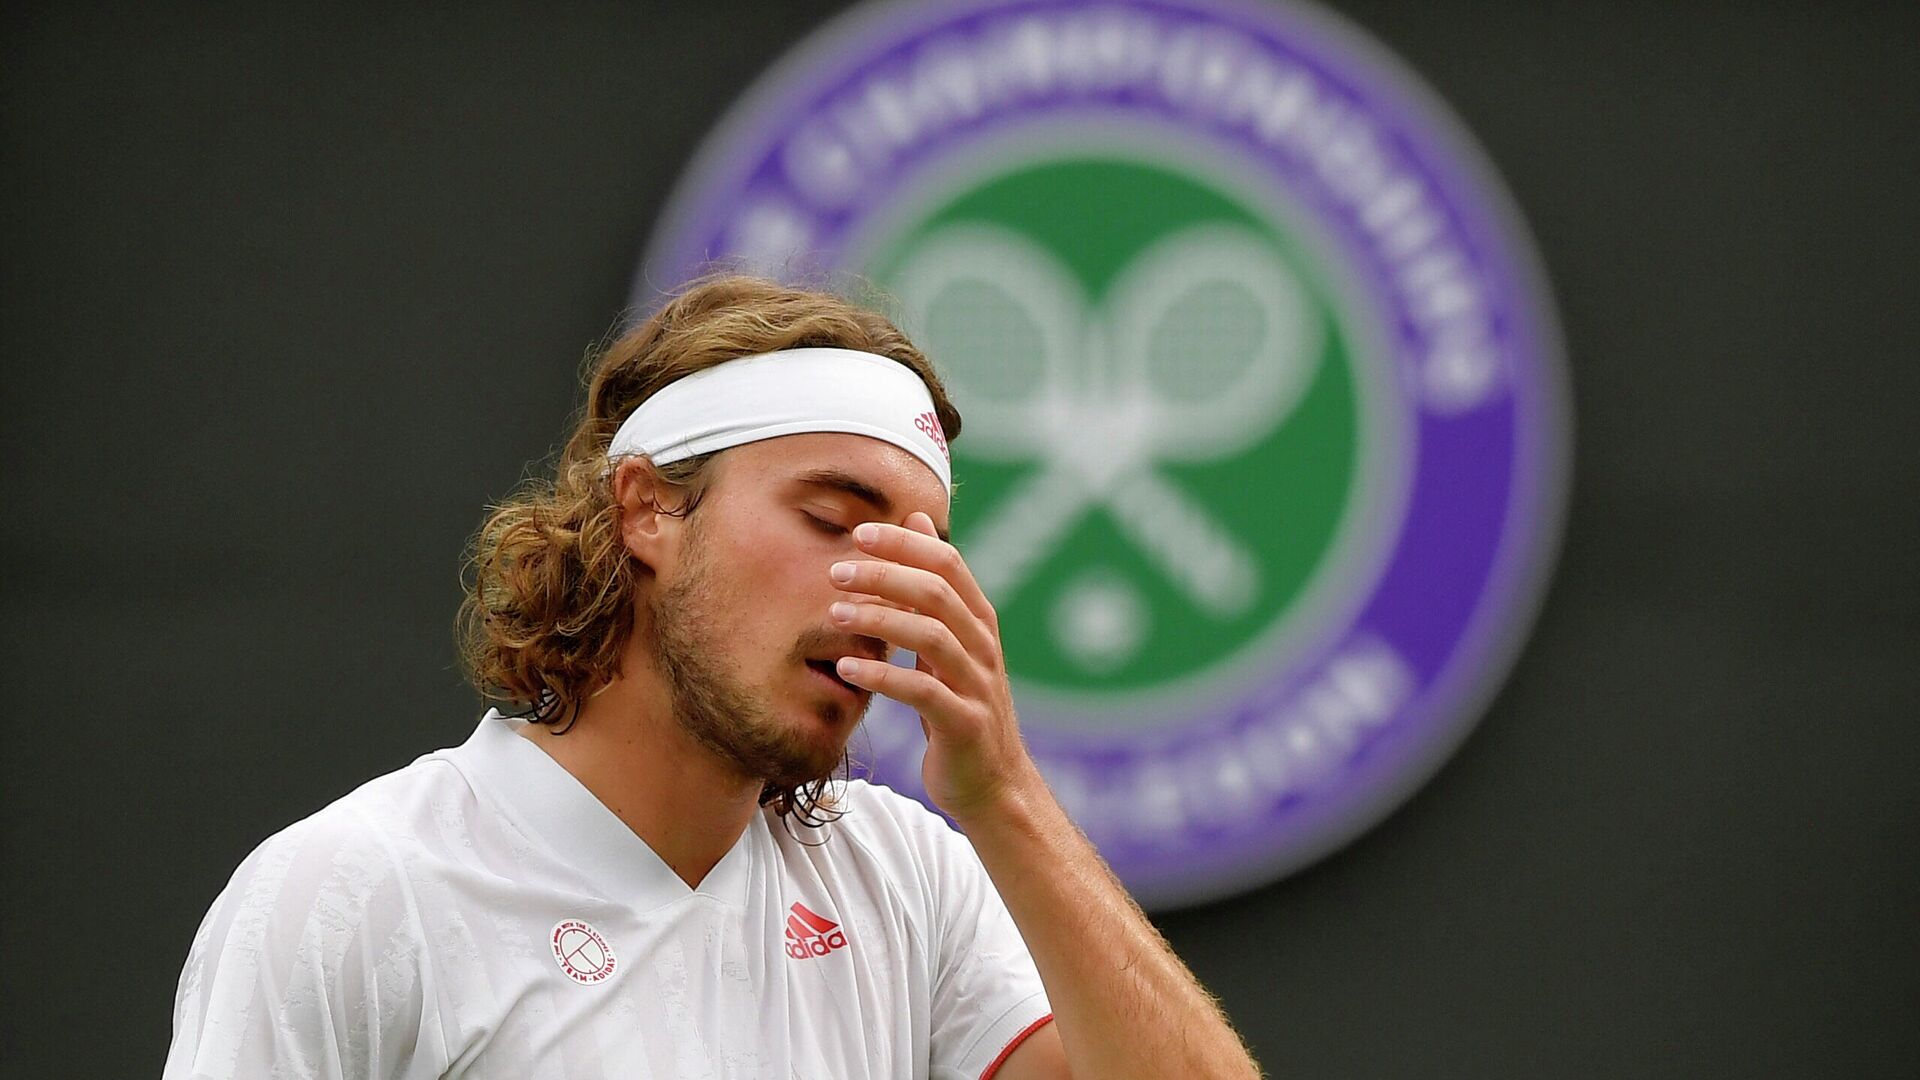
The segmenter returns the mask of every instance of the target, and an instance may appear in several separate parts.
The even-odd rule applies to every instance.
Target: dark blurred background
[[[737,92],[841,4],[716,2],[442,10],[9,6],[3,16],[4,191],[1,633],[12,724],[4,776],[4,1060],[10,1076],[156,1076],[165,1052],[174,984],[198,920],[235,865],[260,839],[372,776],[467,735],[479,706],[452,661],[459,554],[480,513],[561,437],[582,355],[622,313],[638,255],[675,175]],[[1920,567],[1913,521],[1920,498],[1920,317],[1915,313],[1920,21],[1903,5],[1488,3],[1339,2],[1335,7],[1406,59],[1463,116],[1509,182],[1542,247],[1565,324],[1578,430],[1566,544],[1536,632],[1478,731],[1420,795],[1342,854],[1253,894],[1158,919],[1278,1077],[1914,1076],[1920,1069]]]

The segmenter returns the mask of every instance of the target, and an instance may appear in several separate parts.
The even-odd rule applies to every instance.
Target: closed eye
[[[802,515],[815,528],[826,535],[835,536],[847,535],[848,530],[830,521],[818,517],[805,511],[801,511]]]

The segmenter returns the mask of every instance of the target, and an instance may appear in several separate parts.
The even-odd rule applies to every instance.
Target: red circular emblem
[[[606,981],[615,972],[616,958],[606,940],[587,922],[576,920],[564,920],[555,925],[551,934],[553,954],[561,970],[571,979],[584,985],[595,985]]]

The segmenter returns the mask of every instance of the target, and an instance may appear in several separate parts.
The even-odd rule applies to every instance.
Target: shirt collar
[[[649,846],[556,760],[518,732],[528,721],[489,709],[467,741],[450,755],[504,813],[559,860],[565,861],[605,893],[605,898],[641,912],[699,894],[743,907],[749,887],[753,829],[764,827],[762,815],[751,820],[748,829],[695,890],[689,887]]]

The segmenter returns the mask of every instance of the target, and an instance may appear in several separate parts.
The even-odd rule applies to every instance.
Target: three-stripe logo
[[[801,960],[824,956],[835,950],[848,947],[846,934],[837,923],[812,911],[796,901],[790,908],[785,931],[787,953],[792,959]]]

